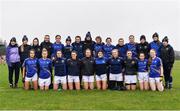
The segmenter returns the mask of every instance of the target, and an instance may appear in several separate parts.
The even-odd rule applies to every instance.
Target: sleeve
[[[62,45],[62,53],[64,56],[65,48],[64,44],[62,44]]]
[[[50,59],[49,68],[52,76],[52,61]]]
[[[138,59],[135,59],[136,63],[136,71],[138,71]]]
[[[173,66],[175,59],[175,53],[173,48],[171,46],[169,53],[170,62],[169,60],[170,64],[170,67],[174,67]]]
[[[9,49],[10,51],[9,47],[9,45],[6,49],[6,61],[9,67],[10,65],[11,67],[11,64],[9,60]]]
[[[122,68],[124,69],[125,68],[124,59],[122,58],[121,57],[122,61]]]
[[[55,60],[52,60],[52,66],[56,65],[55,64]]]
[[[25,59],[22,65],[22,67],[25,67],[27,62],[27,59]]]
[[[74,51],[74,43],[72,43],[72,51]]]
[[[39,75],[40,71],[39,59],[37,61],[37,71]]]

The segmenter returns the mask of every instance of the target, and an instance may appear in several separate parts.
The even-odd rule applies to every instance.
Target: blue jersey
[[[138,72],[148,72],[148,60],[146,59],[144,60],[138,60]]]
[[[102,74],[107,74],[107,70],[108,72],[107,67],[108,69],[107,64],[107,59],[104,57],[100,58],[96,58],[95,61],[95,71],[96,75],[100,75],[99,76]]]
[[[156,58],[152,60],[152,62],[150,66],[150,70],[149,77],[153,78],[158,77],[160,77],[160,71],[162,64],[161,59],[158,57],[156,57]]]
[[[94,47],[95,56],[97,56],[98,51],[102,51],[103,49],[103,47],[104,43],[97,44],[97,42],[94,46]]]
[[[127,46],[127,50],[128,50],[132,51],[132,55],[133,57],[137,57],[137,44],[135,43],[127,43],[126,46]]]
[[[38,69],[37,68],[37,60],[39,60],[35,58],[35,59],[28,58],[26,59],[25,60],[23,64],[23,67],[25,67],[26,73],[26,77],[33,77],[34,75],[35,74],[36,74]]]
[[[104,55],[106,58],[110,58],[111,56],[111,54],[112,50],[116,47],[113,45],[109,45],[107,44],[103,46]]]
[[[115,74],[123,73],[122,72],[123,66],[124,62],[123,64],[123,59],[120,57],[116,58],[111,58],[108,60],[109,68],[110,73]]]
[[[71,45],[66,45],[64,48],[64,56],[66,59],[70,59],[71,57],[71,52],[73,48]]]
[[[160,48],[162,45],[162,43],[160,42],[156,42],[154,41],[150,43],[150,49],[154,49],[155,50],[158,57],[160,56]]]
[[[46,79],[50,77],[51,75],[52,65],[52,61],[51,60],[47,58],[47,59],[40,58],[38,61],[39,69],[40,70],[39,74],[39,78],[44,79]]]
[[[78,59],[82,59],[83,57],[83,43],[82,42],[78,43],[74,42],[73,44],[72,42],[73,51],[76,51],[77,53]]]
[[[126,45],[120,46],[118,43],[116,46],[116,50],[117,48],[119,52],[119,56],[123,58],[127,57],[126,56],[126,53],[128,49]]]
[[[64,45],[60,43],[54,43],[52,46],[52,56],[55,56],[57,51],[60,50],[61,50],[63,54],[64,49]]]
[[[64,58],[56,58],[53,62],[54,68],[54,72],[55,76],[66,76],[67,69],[66,66],[66,59]]]

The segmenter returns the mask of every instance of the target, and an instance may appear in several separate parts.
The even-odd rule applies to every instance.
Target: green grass
[[[26,91],[21,88],[15,89],[13,89],[9,88],[8,84],[7,73],[7,67],[2,65],[0,65],[0,109],[19,109],[17,110],[32,109],[36,110],[39,109],[60,109],[64,110],[69,109],[67,110],[77,109],[75,110],[81,109],[85,109],[89,110],[93,109],[98,110],[117,110],[122,109],[120,110],[126,109],[130,110],[131,109],[135,110],[142,109],[152,110],[155,109],[168,109],[166,110],[175,109],[180,109],[180,61],[176,61],[173,71],[174,79],[174,86],[172,90],[167,90],[163,92],[159,92],[145,91],[143,92],[138,90],[133,92],[134,91],[108,91],[110,90],[104,91],[100,91],[96,90],[90,91],[65,91],[55,92],[51,90],[46,92],[39,91],[33,92],[35,91]]]

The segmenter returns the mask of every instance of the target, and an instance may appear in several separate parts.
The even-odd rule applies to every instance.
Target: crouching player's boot
[[[165,83],[165,89],[168,89],[169,87],[169,82],[167,80]]]
[[[116,90],[118,88],[115,87],[116,83],[116,81],[109,81],[109,89],[112,90]]]
[[[167,88],[172,89],[172,83],[173,79],[171,75],[170,78],[169,87]]]
[[[123,81],[118,81],[117,84],[117,88],[118,86],[117,90],[122,91],[122,90],[126,90],[126,88],[124,86]]]

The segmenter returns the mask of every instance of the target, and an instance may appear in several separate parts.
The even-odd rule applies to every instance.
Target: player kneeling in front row
[[[67,70],[66,65],[66,59],[62,57],[62,51],[60,50],[59,49],[56,53],[55,59],[53,60],[54,72],[55,74],[54,79],[54,83],[53,88],[56,92],[58,90],[59,86],[60,83],[62,85],[62,89],[65,90],[67,90],[67,74],[66,76],[67,71],[65,70]]]
[[[90,89],[94,89],[94,74],[95,70],[94,72],[95,64],[93,56],[92,58],[92,53],[90,49],[86,49],[85,52],[85,56],[86,57],[82,58],[81,62],[82,74],[83,75],[82,78],[84,85],[84,89],[86,90]]]
[[[138,66],[138,78],[139,82],[140,90],[149,90],[149,84],[148,79],[149,81],[148,65],[148,61],[149,60],[145,59],[145,54],[144,53],[140,53],[139,55]]]
[[[71,54],[71,59],[69,59],[67,60],[67,64],[68,74],[67,72],[68,76],[68,86],[70,90],[77,89],[75,90],[80,90],[80,81],[79,77],[80,73],[80,62],[78,58],[77,57],[77,52],[76,51],[72,51]],[[75,87],[74,89],[74,85],[75,83]]]
[[[126,89],[129,90],[136,90],[137,77],[138,65],[138,60],[136,58],[132,57],[132,53],[131,51],[127,51],[127,56],[124,61],[125,73],[125,81]]]
[[[110,58],[108,62],[109,66],[110,75],[109,76],[109,81],[110,85],[109,83],[109,88],[112,90],[124,90],[123,83],[123,76],[122,72],[123,68],[123,60],[122,58],[117,55],[119,55],[118,53],[118,49],[113,49],[112,52],[112,58]]]
[[[97,52],[97,56],[98,56],[95,60],[95,69],[96,79],[96,83],[97,89],[98,89],[101,90],[99,89],[106,90],[107,88],[107,75],[108,67],[107,60],[104,56],[102,51],[98,51],[100,52]]]
[[[37,79],[38,79],[37,70],[38,70],[37,65],[37,61],[38,61],[35,57],[35,52],[34,50],[30,50],[29,54],[29,58],[25,59],[25,60],[22,66],[23,68],[23,77],[25,80],[25,89],[28,90],[29,90],[30,82],[34,83],[33,84],[34,91],[35,90],[39,89],[38,88],[38,84]]]
[[[162,62],[160,58],[156,56],[156,51],[153,49],[151,49],[150,52],[151,60],[152,58],[150,65],[150,70],[149,77],[150,87],[152,91],[157,91],[155,90],[161,91],[165,90],[164,89],[162,82],[163,74],[163,67]]]
[[[51,74],[52,66],[52,62],[48,57],[47,59],[48,53],[46,49],[43,49],[42,52],[42,59],[41,57],[38,61],[39,71],[40,69],[39,74],[39,79],[38,83],[39,81],[40,90],[49,90],[49,86],[51,82]]]

